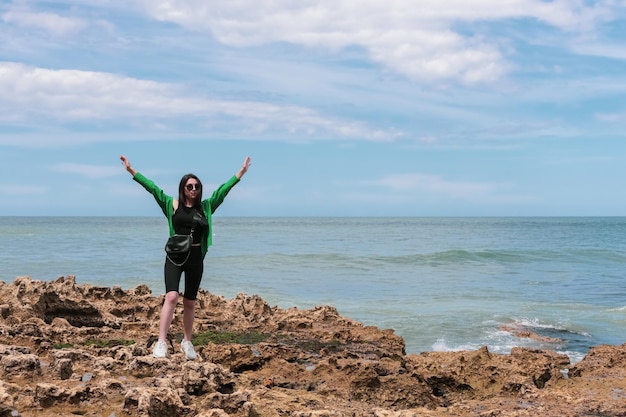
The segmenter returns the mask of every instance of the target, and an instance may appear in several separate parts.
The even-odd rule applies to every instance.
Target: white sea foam
[[[510,326],[517,327],[530,330],[534,329],[539,331],[544,330],[551,330],[555,331],[559,333],[566,334],[578,335],[586,337],[592,337],[589,333],[584,331],[572,329],[568,324],[562,323],[548,323],[543,321],[538,318],[516,318]]]
[[[469,344],[465,344],[454,346],[449,346],[445,339],[438,339],[432,346],[432,350],[436,352],[451,352],[468,351],[477,350],[482,347],[481,345]]]
[[[567,350],[569,351],[556,351],[557,353],[566,355],[569,357],[571,365],[573,365],[581,361],[585,356],[585,354],[580,352],[571,351]]]

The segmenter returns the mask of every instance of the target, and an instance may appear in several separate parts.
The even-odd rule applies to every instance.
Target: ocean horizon
[[[626,288],[624,284],[626,217],[214,217],[213,244],[205,260],[205,272],[201,288],[230,299],[240,293],[260,296],[271,305],[304,309],[331,304],[343,316],[384,329],[391,328],[405,340],[407,352],[473,350],[486,345],[491,352],[507,353],[515,346],[550,349],[569,355],[574,362],[581,359],[592,345],[625,343],[626,339]],[[77,283],[129,289],[145,283],[156,296],[163,293],[163,266],[167,224],[164,217],[76,216],[0,216],[2,241],[0,281],[11,282],[20,275],[46,281],[73,274]],[[515,329],[529,331],[542,339],[518,338]]]

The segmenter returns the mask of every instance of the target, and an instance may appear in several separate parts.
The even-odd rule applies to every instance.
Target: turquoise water
[[[202,288],[230,299],[238,293],[257,294],[273,306],[307,308],[324,304],[336,306],[341,314],[364,323],[393,329],[406,340],[407,353],[435,350],[477,349],[485,344],[493,352],[508,353],[513,346],[548,348],[567,353],[576,362],[591,346],[604,343],[619,344],[626,342],[626,286],[624,281],[626,260],[626,217],[593,218],[234,218],[217,216],[214,220],[214,244],[207,255]],[[132,217],[0,217],[0,280],[10,282],[17,276],[30,275],[33,279],[51,280],[63,275],[75,275],[79,284],[128,288],[147,283],[155,295],[163,292],[163,263],[167,226],[164,218]],[[560,340],[546,343],[517,337],[502,326],[511,326]]]

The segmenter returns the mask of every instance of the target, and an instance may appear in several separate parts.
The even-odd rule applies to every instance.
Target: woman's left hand
[[[236,175],[238,179],[242,179],[241,178],[247,171],[251,163],[251,158],[248,156],[247,156],[244,161],[241,168],[237,173]]]

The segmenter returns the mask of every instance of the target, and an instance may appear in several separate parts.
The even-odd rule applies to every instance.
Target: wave
[[[356,274],[376,280],[393,278],[403,285],[412,285],[415,276],[429,274],[447,277],[450,272],[461,275],[474,282],[482,277],[493,278],[513,275],[517,275],[515,283],[527,287],[542,287],[551,283],[568,277],[570,285],[582,285],[584,281],[574,281],[577,277],[589,282],[588,277],[595,277],[599,271],[609,274],[608,281],[614,280],[626,261],[612,262],[598,256],[585,260],[581,256],[536,250],[462,250],[456,249],[423,253],[380,254],[375,252],[371,254],[356,253],[350,248],[344,252],[332,251],[325,252],[317,251],[294,253],[287,251],[264,253],[248,253],[244,255],[228,255],[223,257],[215,251],[210,256],[215,263],[237,264],[239,268],[249,267],[257,271],[269,271],[273,273],[283,273],[306,274],[312,271],[327,271],[332,275],[345,273]],[[594,294],[605,287],[599,286],[591,290]],[[598,285],[598,279],[594,279],[594,285]],[[594,265],[600,265],[600,269]]]
[[[394,261],[412,263],[454,263],[477,262],[524,262],[528,260],[528,255],[523,253],[508,251],[489,250],[481,251],[453,250],[437,252],[423,254],[417,254],[394,257]]]
[[[446,338],[439,338],[431,347],[433,351],[450,352],[469,350],[476,350],[485,345],[490,352],[500,354],[509,354],[514,347],[522,347],[534,349],[546,349],[567,355],[573,364],[581,360],[585,354],[596,342],[592,336],[586,332],[577,330],[558,323],[547,323],[537,319],[519,318],[504,322],[490,320],[482,325],[482,330],[471,336],[471,340],[452,341]]]
[[[456,249],[429,253],[404,255],[389,257],[378,257],[378,259],[387,259],[395,262],[416,263],[486,263],[514,263],[569,262],[587,262],[600,263],[605,261],[621,263],[626,262],[626,253],[609,250],[572,249],[562,250],[506,250],[492,249],[471,251]]]
[[[502,323],[498,329],[510,332],[515,337],[533,340],[541,344],[554,345],[566,345],[575,349],[582,348],[586,350],[594,344],[592,335],[585,331],[573,329],[565,325],[558,323],[546,323],[537,319],[519,318],[507,323]]]
[[[343,264],[355,262],[394,264],[423,265],[436,265],[474,263],[522,264],[526,263],[585,262],[601,263],[605,261],[621,263],[626,262],[626,253],[620,253],[609,250],[565,250],[561,251],[523,250],[468,250],[456,249],[426,253],[417,253],[394,255],[353,253],[352,249],[348,249],[344,252],[290,253],[283,253],[277,252],[257,255],[258,258],[266,261],[283,262],[322,262]]]

